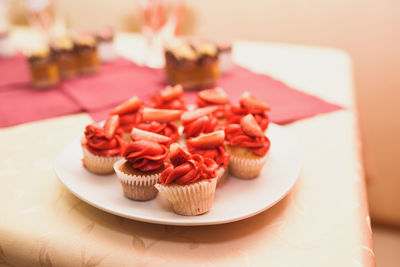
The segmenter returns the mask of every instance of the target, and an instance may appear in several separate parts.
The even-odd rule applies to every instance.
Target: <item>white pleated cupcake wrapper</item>
[[[204,213],[210,210],[212,206],[214,199],[215,191],[216,187],[217,179],[213,179],[209,180],[203,180],[199,181],[186,185],[170,185],[156,184],[155,186],[160,193],[169,201],[172,207],[175,212],[181,215],[199,215]]]
[[[230,174],[238,178],[245,179],[249,179],[256,178],[260,173],[268,158],[268,152],[266,155],[261,158],[257,159],[245,159],[237,157],[231,154],[230,156],[229,171]]]
[[[217,177],[217,187],[224,183],[225,180],[227,179],[228,173],[227,169],[223,167],[221,167],[216,171]]]
[[[114,173],[113,164],[122,158],[121,156],[105,157],[98,156],[93,154],[87,149],[83,146],[82,147],[83,155],[83,159],[85,167],[90,171],[97,174],[105,174]]]
[[[158,181],[160,176],[160,173],[153,174],[147,175],[137,175],[127,174],[121,171],[120,171],[119,167],[127,160],[123,159],[122,159],[114,163],[114,169],[119,179],[123,182],[130,185],[135,186],[151,186],[155,185]]]

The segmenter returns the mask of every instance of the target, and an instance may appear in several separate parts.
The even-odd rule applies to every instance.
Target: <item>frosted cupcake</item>
[[[183,132],[186,136],[186,138],[198,136],[203,133],[209,133],[213,132],[218,129],[219,124],[217,118],[212,114],[217,110],[217,106],[207,106],[209,107],[200,108],[193,110],[187,111],[182,114],[181,118],[183,125]]]
[[[230,109],[230,102],[227,93],[220,87],[215,87],[217,88],[203,90],[198,93],[196,102],[198,107],[216,106],[217,108],[213,113],[217,119],[223,122],[227,121],[226,116]]]
[[[168,109],[172,109],[187,110],[187,106],[186,101],[183,95],[183,89],[181,85],[178,84],[174,86],[168,86],[152,97],[153,105],[151,105],[155,108]]]
[[[138,97],[134,96],[116,107],[109,113],[112,115],[118,115],[120,119],[120,127],[124,132],[124,136],[127,142],[131,141],[130,137],[130,133],[133,127],[141,121],[141,114],[140,110],[142,103]]]
[[[188,139],[187,142],[188,151],[193,154],[199,154],[205,158],[209,158],[214,160],[218,164],[217,175],[217,186],[221,184],[227,176],[227,167],[230,160],[230,157],[226,150],[224,145],[225,135],[224,131],[220,130],[212,133],[202,135],[198,137]]]
[[[231,155],[229,166],[228,166],[230,174],[238,178],[245,179],[249,179],[258,177],[267,159],[268,152],[270,147],[270,142],[261,129],[252,115],[248,114],[241,119],[239,124],[231,124],[226,126],[225,133],[227,143],[227,152]]]
[[[164,161],[166,160],[168,153],[167,147],[154,141],[146,140],[134,140],[126,146],[123,152],[123,158],[115,163],[114,166],[115,171],[121,183],[124,195],[128,198],[134,200],[150,200],[156,197],[157,191],[154,186],[158,181],[162,172],[164,171]]]
[[[123,135],[123,131],[119,127],[119,117],[115,115],[108,118],[103,127],[97,124],[89,124],[85,129],[84,136],[81,141],[81,143],[83,154],[83,164],[86,169],[97,174],[108,174],[114,172],[113,164],[121,158],[121,154],[125,144]]]
[[[159,182],[155,186],[162,196],[168,200],[175,213],[182,215],[199,215],[207,212],[211,209],[214,199],[216,184],[216,171],[218,167],[214,160],[208,158],[204,158],[197,154],[193,155],[182,149],[178,144],[175,143],[170,146],[170,159],[172,164],[162,172]]]

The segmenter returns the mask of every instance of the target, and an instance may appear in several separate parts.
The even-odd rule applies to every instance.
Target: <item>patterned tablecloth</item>
[[[234,51],[236,61],[256,71],[268,73],[295,87],[346,107],[346,109],[293,123],[285,127],[298,137],[303,155],[303,165],[299,180],[291,192],[280,202],[265,212],[245,220],[224,225],[193,227],[164,226],[128,220],[99,210],[77,199],[58,180],[53,169],[53,161],[62,148],[78,135],[91,120],[87,114],[74,115],[25,124],[0,130],[1,149],[0,162],[0,266],[191,266],[375,266],[363,176],[358,153],[358,142],[351,94],[352,90],[350,62],[347,56],[336,50],[305,47],[244,42],[237,42]],[[128,57],[138,60],[137,46],[142,44],[136,35],[120,34],[117,39],[117,50]]]

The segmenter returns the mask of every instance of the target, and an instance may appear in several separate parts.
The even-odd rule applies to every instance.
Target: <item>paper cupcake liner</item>
[[[109,174],[114,172],[113,166],[115,162],[116,162],[122,158],[121,156],[105,157],[98,156],[91,153],[88,149],[83,146],[82,145],[83,157],[83,161],[84,165],[89,171],[94,173],[97,174]]]
[[[217,173],[217,187],[221,186],[226,180],[228,176],[228,170],[226,168],[222,167],[221,167],[217,170],[216,175]]]
[[[228,166],[230,174],[238,178],[245,179],[252,179],[258,177],[262,169],[265,164],[269,154],[267,153],[264,157],[257,159],[245,159],[237,157],[231,154],[230,157],[230,162]]]
[[[134,200],[142,200],[140,201],[149,200],[155,198],[158,192],[154,186],[158,181],[161,173],[152,174],[148,175],[138,175],[128,174],[123,172],[118,168],[127,160],[122,159],[114,163],[114,169],[121,183],[124,195],[128,198]]]
[[[214,199],[215,191],[216,187],[217,179],[202,180],[186,185],[168,184],[170,185],[156,184],[155,186],[160,193],[162,195],[168,200],[171,206],[175,213],[182,215],[190,216],[195,215],[199,215],[207,212],[211,209]]]

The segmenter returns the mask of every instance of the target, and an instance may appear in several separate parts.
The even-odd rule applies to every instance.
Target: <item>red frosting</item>
[[[188,144],[188,151],[193,154],[197,154],[201,155],[205,158],[209,158],[214,160],[217,164],[218,166],[222,166],[226,168],[230,160],[230,156],[229,155],[226,151],[225,146],[222,144],[214,148],[203,149],[197,148],[194,147]]]
[[[94,124],[86,126],[84,134],[85,135],[85,139],[82,144],[92,153],[96,155],[104,157],[113,156],[120,156],[125,145],[123,137],[123,131],[120,129],[117,130],[115,134],[112,139],[107,139],[105,135],[104,128],[100,127],[101,126]]]
[[[255,110],[248,109],[244,107],[236,107],[232,106],[230,110],[231,115],[227,115],[227,117],[230,117],[229,122],[228,120],[227,124],[239,124],[242,117],[246,116],[248,114],[252,114],[259,125],[264,132],[268,127],[270,121],[268,116],[266,112],[261,110],[259,110],[253,109]]]
[[[169,184],[174,183],[183,185],[195,182],[201,179],[211,179],[216,178],[216,171],[218,167],[214,160],[208,158],[204,158],[201,156],[196,154],[194,155],[190,155],[189,159],[185,162],[175,167],[171,165],[166,168],[162,173],[160,177],[160,184]]]
[[[198,118],[192,121],[183,124],[184,128],[184,133],[186,133],[186,138],[193,137],[199,136],[202,133],[209,133],[215,131],[219,126],[218,120],[212,115],[210,114]]]
[[[170,101],[165,101],[161,98],[159,94],[157,94],[152,97],[153,102],[154,102],[153,106],[154,108],[167,109],[172,109],[187,110],[187,107],[186,102],[183,97],[183,96],[173,99]]]
[[[168,154],[168,150],[166,146],[160,144],[152,141],[144,140],[140,140],[138,141],[134,141],[126,146],[123,152],[123,155],[127,161],[131,163],[133,168],[138,169],[145,172],[150,171],[156,170],[164,166],[164,162],[166,159]]]
[[[247,148],[256,154],[262,156],[266,154],[269,150],[270,146],[270,140],[266,136],[260,137],[255,137],[246,135],[242,130],[240,124],[231,124],[226,126],[225,133],[226,139],[230,145],[234,146],[238,146],[242,147]]]
[[[140,129],[155,133],[166,136],[171,138],[171,140],[167,145],[174,142],[179,138],[179,134],[178,129],[175,125],[169,122],[162,122],[152,121],[150,122],[145,122],[139,123],[136,127]]]
[[[199,108],[209,106],[217,106],[218,108],[213,114],[218,118],[224,118],[229,113],[230,105],[231,104],[217,104],[209,102],[199,97],[197,99],[197,105]]]
[[[120,127],[124,132],[128,132],[129,133],[135,125],[139,123],[141,120],[141,115],[139,110],[134,112],[119,115],[120,123]]]

